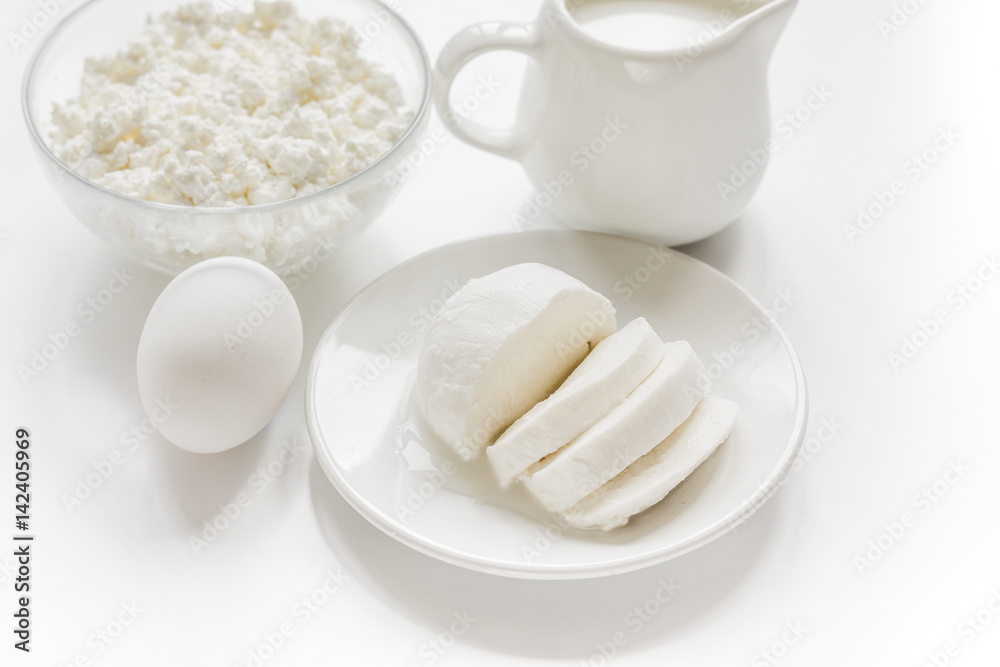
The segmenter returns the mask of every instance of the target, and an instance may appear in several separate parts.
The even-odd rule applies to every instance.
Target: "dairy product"
[[[729,0],[583,0],[570,4],[572,16],[585,32],[600,40],[613,45],[630,49],[657,50],[684,48],[698,43],[697,39],[701,33],[714,34],[709,31],[709,26],[723,25],[734,20],[736,15],[745,11]]]
[[[163,419],[154,418],[162,435],[172,443],[191,452],[210,453],[226,450],[245,442],[263,428],[283,402],[297,374],[302,354],[302,324],[295,301],[285,284],[272,271],[248,259],[229,257],[207,260],[186,270],[167,285],[152,307],[141,334],[136,361],[138,386],[142,403],[150,416],[166,414]]]
[[[690,345],[684,341],[666,343],[663,358],[651,374],[610,413],[566,446],[529,468],[522,479],[526,487],[548,510],[558,512],[569,508],[600,487],[658,444],[688,417],[704,393],[697,380],[703,368]]]
[[[615,313],[609,301],[579,281],[551,267],[531,263],[512,266],[471,281],[449,299],[429,327],[418,361],[416,392],[423,413],[440,438],[468,462],[484,451],[503,488],[519,480],[540,504],[576,528],[610,530],[628,523],[629,518],[658,502],[695,469],[730,435],[738,410],[736,403],[704,393],[704,368],[688,341],[664,343],[644,318],[637,318],[616,332]]]
[[[290,2],[256,3],[251,12],[217,10],[208,2],[180,6],[148,22],[144,30],[114,56],[87,59],[79,96],[55,107],[51,142],[56,155],[79,173],[101,185],[130,196],[170,204],[223,207],[266,203],[303,196],[343,180],[374,162],[402,137],[415,113],[406,108],[400,86],[390,73],[360,56],[354,31],[340,21],[303,19]]]
[[[645,319],[640,317],[599,343],[553,394],[533,407],[510,427],[486,452],[502,486],[507,487],[523,472],[538,461],[561,448],[596,423],[620,403],[649,375],[663,357],[664,345]]]
[[[616,325],[614,309],[605,297],[557,269],[540,264],[528,263],[511,266],[468,283],[448,300],[428,329],[418,363],[417,395],[424,415],[439,436],[465,460],[474,459],[516,420],[555,390],[596,344],[615,331]]]
[[[663,441],[608,482],[564,513],[564,518],[570,525],[581,528],[598,528],[609,530],[626,524],[630,517],[652,506],[661,500],[703,462],[729,435],[733,428],[739,408],[734,402],[710,395],[705,395],[688,419]]]

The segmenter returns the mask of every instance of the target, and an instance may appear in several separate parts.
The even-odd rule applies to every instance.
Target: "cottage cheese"
[[[209,3],[189,4],[155,18],[115,56],[87,59],[79,97],[54,107],[52,145],[58,156],[84,177],[126,195],[169,204],[227,207],[268,203],[306,195],[343,180],[370,165],[399,140],[413,120],[414,112],[406,107],[399,84],[390,73],[358,56],[355,33],[339,20],[304,20],[289,2],[256,3],[252,12],[217,10]]]

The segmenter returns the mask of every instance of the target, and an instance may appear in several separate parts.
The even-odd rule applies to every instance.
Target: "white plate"
[[[579,232],[546,231],[478,239],[440,248],[399,265],[363,290],[329,327],[314,353],[306,390],[307,423],[319,461],[334,485],[353,507],[376,526],[403,543],[439,559],[479,571],[524,578],[569,579],[611,575],[656,564],[699,547],[736,526],[767,500],[791,467],[802,440],[806,419],[806,392],[802,370],[788,339],[762,307],[724,274],[684,254],[619,237]],[[715,380],[714,392],[737,401],[742,408],[733,435],[709,459],[663,501],[612,533],[565,529],[520,490],[501,491],[484,460],[465,465],[434,435],[412,397],[418,356],[429,317],[455,289],[471,279],[519,262],[541,262],[561,269],[609,297],[617,308],[619,325],[643,315],[664,340],[688,339]]]

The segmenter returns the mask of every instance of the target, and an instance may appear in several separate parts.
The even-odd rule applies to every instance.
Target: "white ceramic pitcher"
[[[594,38],[577,24],[566,5],[582,0],[543,0],[542,10],[534,23],[482,23],[462,30],[447,43],[437,60],[435,93],[438,110],[453,133],[468,144],[520,161],[538,192],[515,219],[528,224],[545,209],[576,227],[630,235],[672,245],[693,242],[715,233],[741,215],[761,181],[772,146],[767,74],[770,57],[797,0],[704,0],[723,10],[687,46],[671,50],[645,51],[619,47]],[[470,59],[492,50],[512,50],[530,55],[515,126],[508,129],[491,128],[467,119],[449,104],[449,91],[457,73]],[[734,168],[743,178],[733,178]]]

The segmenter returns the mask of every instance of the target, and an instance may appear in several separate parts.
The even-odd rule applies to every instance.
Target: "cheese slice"
[[[665,344],[664,356],[650,375],[637,388],[606,416],[566,446],[528,469],[522,479],[526,487],[548,510],[556,512],[566,510],[603,485],[663,440],[688,417],[703,395],[698,380],[704,369],[688,342],[679,341]]]
[[[581,528],[600,528],[606,531],[626,524],[630,517],[656,504],[708,458],[722,442],[728,438],[733,428],[739,409],[737,403],[711,395],[705,395],[688,419],[650,452],[633,463],[610,481],[567,511],[563,517],[570,525]]]
[[[551,396],[536,405],[504,432],[496,442],[485,451],[502,486],[506,488],[522,473],[544,457],[558,450],[596,423],[618,405],[651,373],[663,356],[664,344],[644,318],[638,318],[599,343]]]
[[[479,279],[473,279],[451,297],[429,326],[418,363],[417,395],[422,411],[435,431],[466,461],[474,459],[518,418],[554,391],[596,344],[616,330],[614,308],[604,296],[557,269],[536,262],[508,267]]]

